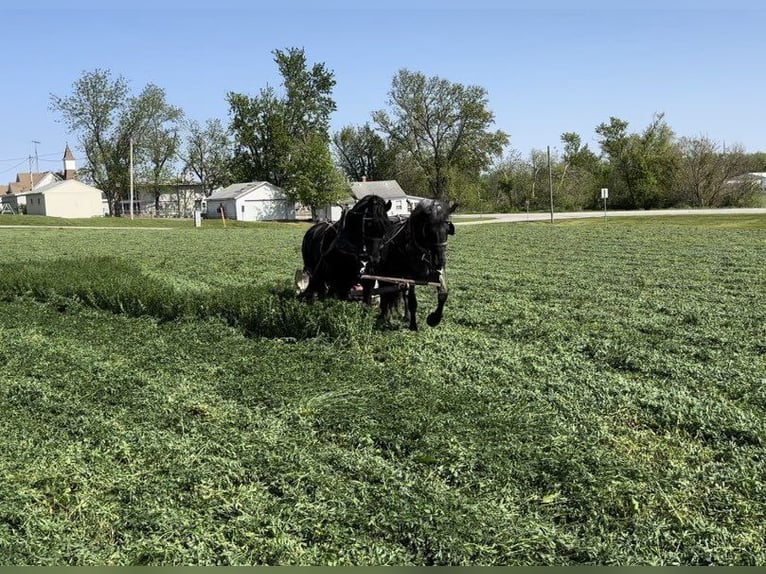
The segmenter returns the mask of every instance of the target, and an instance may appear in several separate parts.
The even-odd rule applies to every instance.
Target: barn
[[[58,181],[36,188],[32,191],[26,193],[26,213],[30,215],[40,215],[67,218],[78,218],[99,217],[104,215],[104,195],[101,190],[74,179]]]
[[[280,187],[264,181],[256,181],[244,183],[237,183],[215,191],[206,200],[206,218],[221,218],[221,209],[226,219],[245,221],[290,220],[296,219],[296,203],[288,199]]]

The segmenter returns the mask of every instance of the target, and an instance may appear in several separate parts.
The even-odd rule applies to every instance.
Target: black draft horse
[[[407,219],[394,224],[387,232],[382,244],[379,263],[373,266],[374,273],[378,276],[410,280],[405,289],[407,293],[404,317],[409,320],[409,329],[418,330],[416,315],[417,303],[415,291],[415,282],[438,282],[437,295],[437,308],[427,316],[427,324],[433,327],[440,323],[448,294],[445,272],[446,262],[446,249],[448,236],[455,233],[455,226],[450,220],[450,216],[458,206],[454,204],[448,208],[440,201],[425,199],[418,204]],[[379,280],[380,304],[380,320],[387,320],[403,298],[403,288],[397,288],[400,284]],[[369,284],[364,284],[366,290],[370,288]]]
[[[387,228],[392,225],[387,213],[393,204],[376,195],[366,195],[349,209],[344,211],[339,220],[335,223],[321,222],[314,224],[305,234],[302,243],[303,273],[308,275],[308,285],[303,293],[306,298],[331,296],[343,300],[348,299],[351,289],[360,282],[360,275],[368,262],[377,263],[380,251],[380,246]],[[369,291],[364,294],[365,303],[371,303]]]

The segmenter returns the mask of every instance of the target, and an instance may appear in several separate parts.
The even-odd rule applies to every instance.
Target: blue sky
[[[763,66],[766,49],[766,10],[758,2],[624,1],[615,9],[607,1],[535,2],[428,0],[366,2],[282,0],[278,9],[265,2],[221,0],[188,6],[179,2],[134,0],[129,7],[99,8],[103,1],[5,2],[0,10],[5,49],[0,112],[0,185],[29,169],[29,156],[37,153],[39,170],[59,170],[66,142],[80,158],[76,135],[68,133],[59,115],[49,110],[50,95],[67,96],[84,72],[102,68],[124,77],[135,95],[149,82],[165,89],[168,101],[201,122],[213,117],[228,121],[226,94],[230,91],[256,95],[261,88],[281,84],[271,51],[293,47],[303,48],[310,63],[322,62],[335,73],[337,111],[332,118],[332,129],[371,122],[371,111],[385,108],[393,76],[402,68],[486,89],[496,128],[510,134],[512,148],[527,156],[533,148],[559,150],[562,132],[577,132],[592,149],[598,150],[594,127],[614,116],[629,122],[629,131],[642,131],[659,111],[678,136],[706,136],[725,145],[742,144],[748,152],[766,151],[766,95]]]

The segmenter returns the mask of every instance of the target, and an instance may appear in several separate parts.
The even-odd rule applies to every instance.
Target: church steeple
[[[64,168],[64,180],[76,179],[76,172],[75,159],[71,150],[67,143],[65,150],[63,158]]]

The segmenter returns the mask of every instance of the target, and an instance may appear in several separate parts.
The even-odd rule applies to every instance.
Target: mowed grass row
[[[671,218],[459,227],[449,246],[450,296],[443,325],[418,332],[374,328],[375,312],[354,304],[295,302],[290,293],[293,271],[300,266],[300,224],[161,230],[1,229],[4,256],[0,278],[0,413],[0,564],[449,564],[453,565],[586,564],[766,564],[765,411],[766,410],[765,218]],[[421,312],[433,306],[434,294],[420,289]]]

